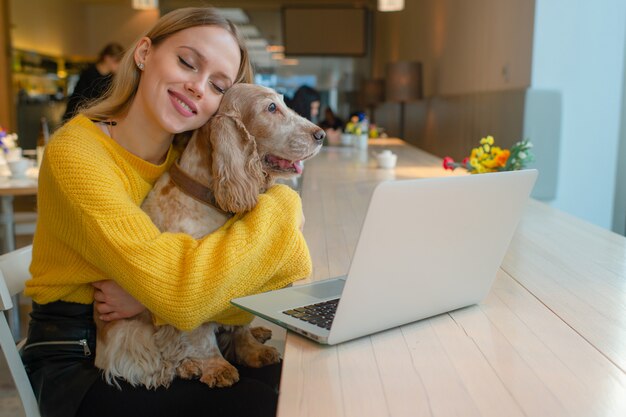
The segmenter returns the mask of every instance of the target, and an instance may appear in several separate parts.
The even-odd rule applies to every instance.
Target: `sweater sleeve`
[[[104,275],[112,278],[153,313],[159,323],[167,323],[187,331],[209,320],[229,324],[244,324],[250,317],[229,304],[232,298],[283,287],[310,274],[311,260],[303,235],[298,229],[301,213],[300,197],[286,186],[274,186],[259,198],[258,205],[249,213],[233,217],[223,227],[199,240],[183,233],[161,233],[131,197],[129,178],[119,166],[69,153],[65,150],[51,147],[44,161],[39,189],[45,188],[47,197],[57,202],[55,217],[57,238]]]

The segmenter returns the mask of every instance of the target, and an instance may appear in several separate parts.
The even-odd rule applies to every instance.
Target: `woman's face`
[[[137,105],[151,123],[155,123],[168,133],[173,134],[196,129],[203,125],[216,113],[224,92],[233,84],[237,76],[241,58],[238,44],[232,34],[226,30],[216,26],[198,26],[177,32],[155,46],[145,37],[139,44],[135,52],[135,62],[145,64],[133,106]]]
[[[108,73],[111,73],[116,74],[119,68],[119,65],[121,61],[121,58],[117,56],[105,55],[103,59],[104,66]]]

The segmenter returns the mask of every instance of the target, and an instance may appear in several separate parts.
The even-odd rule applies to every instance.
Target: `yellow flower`
[[[476,158],[470,158],[470,160],[469,162],[473,169],[477,172],[482,172],[484,168],[480,161]]]
[[[491,172],[491,170],[490,170],[483,165],[484,164],[479,164],[479,166],[477,168],[477,173],[482,173]]]
[[[492,136],[488,136],[486,137],[481,139],[480,142],[481,145],[487,144],[489,145],[493,145],[494,143],[494,139]]]
[[[498,147],[493,147],[493,151],[489,159],[485,159],[482,163],[484,166],[490,170],[494,170],[497,168],[506,166],[506,162],[510,154],[509,150],[503,150]]]
[[[480,148],[474,148],[472,151],[472,155],[479,159],[482,159],[484,155],[484,151],[481,146]]]

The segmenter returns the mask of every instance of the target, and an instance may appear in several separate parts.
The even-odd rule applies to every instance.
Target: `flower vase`
[[[368,148],[368,134],[362,134],[358,135],[355,135],[355,145],[357,149],[359,149],[364,150]]]
[[[4,155],[7,162],[14,161],[22,159],[22,148],[18,147],[8,149]]]
[[[353,143],[354,142],[353,137],[354,135],[350,133],[342,133],[341,138],[341,145],[346,146],[351,146]]]

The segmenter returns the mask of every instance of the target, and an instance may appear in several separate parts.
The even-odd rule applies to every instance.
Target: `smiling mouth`
[[[267,154],[264,159],[266,165],[272,170],[284,173],[289,173],[302,174],[303,164],[301,160],[295,161],[290,161],[286,159],[279,157],[275,155]]]
[[[174,97],[174,98],[183,108],[192,113],[197,114],[197,112],[184,102],[178,98],[176,97]]]
[[[185,111],[193,114],[197,114],[197,110],[196,108],[185,101],[175,93],[170,91],[170,95],[177,104]]]

